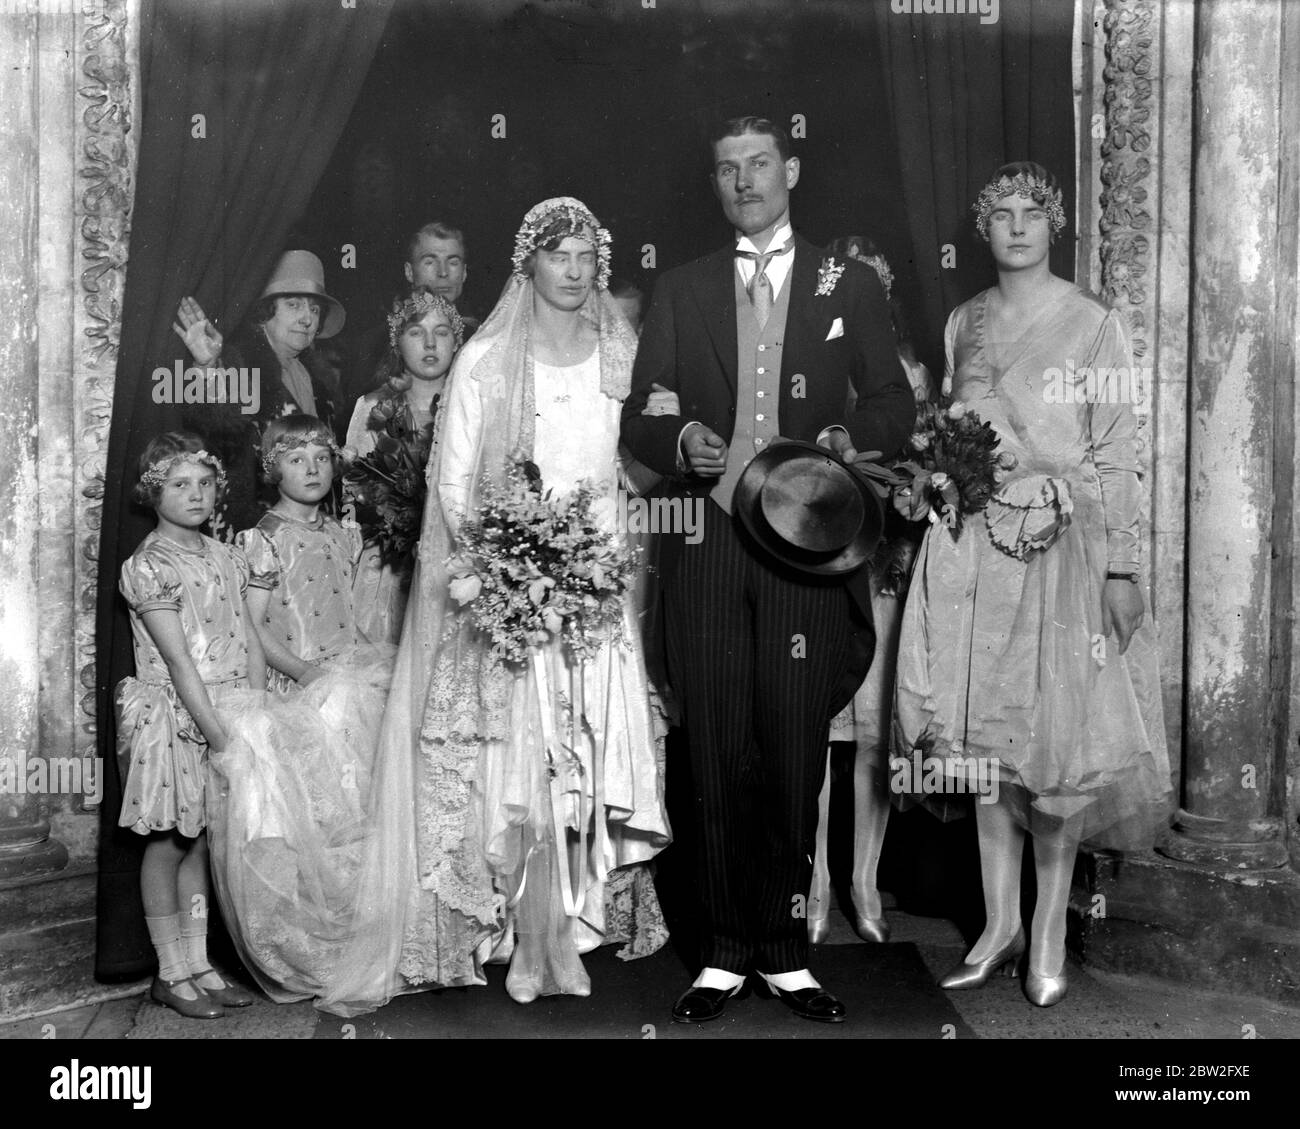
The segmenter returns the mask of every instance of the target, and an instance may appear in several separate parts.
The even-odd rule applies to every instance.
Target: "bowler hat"
[[[776,443],[754,457],[741,476],[734,491],[733,508],[752,537],[776,560],[807,573],[824,576],[844,575],[858,569],[876,548],[883,529],[883,505],[866,478],[828,449],[798,440]]]
[[[345,321],[345,310],[339,301],[326,293],[323,266],[320,259],[313,253],[303,250],[289,250],[281,256],[262,292],[261,298],[304,295],[319,299],[324,307],[320,328],[316,336],[321,339],[332,337],[342,329]]]

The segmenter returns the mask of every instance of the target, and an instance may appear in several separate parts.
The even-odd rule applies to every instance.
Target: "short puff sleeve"
[[[120,573],[119,589],[129,606],[138,614],[161,609],[181,611],[183,582],[172,563],[164,557],[146,550],[135,554],[123,564]]]
[[[235,543],[243,569],[241,588],[252,587],[273,590],[282,583],[284,568],[272,540],[260,528],[254,527],[236,534]]]

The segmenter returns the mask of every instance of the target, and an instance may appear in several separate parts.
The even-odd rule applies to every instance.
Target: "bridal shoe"
[[[1010,942],[982,961],[971,963],[963,961],[939,981],[939,987],[949,990],[965,989],[982,987],[994,973],[1000,971],[1009,976],[1016,976],[1018,962],[1026,950],[1024,931],[1020,927]]]
[[[536,1000],[539,995],[539,987],[531,981],[523,980],[511,983],[508,978],[506,988],[511,999],[520,1004],[527,1004]]]

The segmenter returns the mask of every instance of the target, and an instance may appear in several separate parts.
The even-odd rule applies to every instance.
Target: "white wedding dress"
[[[607,922],[607,904],[620,904],[611,887],[629,887],[625,905],[646,903],[654,894],[645,869],[618,870],[651,859],[670,839],[662,801],[662,768],[631,592],[625,601],[623,639],[606,641],[589,661],[574,660],[557,641],[543,647],[543,675],[530,661],[515,672],[500,710],[502,737],[477,738],[475,712],[482,706],[473,668],[435,670],[421,729],[415,774],[417,866],[421,890],[434,892],[408,924],[401,971],[408,982],[481,983],[481,962],[514,956],[508,986],[518,1000],[551,993],[586,994],[590,989],[578,955],[610,940],[627,940],[627,922]],[[533,457],[545,489],[560,497],[587,481],[597,493],[597,520],[619,536],[616,460],[621,404],[601,391],[598,353],[567,368],[534,364],[536,418]],[[468,506],[484,433],[484,400],[496,391],[489,381],[453,380],[447,394],[438,487],[449,528],[454,531]],[[448,961],[449,949],[474,948],[473,968],[463,961]],[[548,709],[553,742],[549,762],[542,709]],[[458,365],[475,363],[473,340]],[[655,949],[667,938],[660,921]],[[453,653],[445,650],[441,663],[454,664]]]

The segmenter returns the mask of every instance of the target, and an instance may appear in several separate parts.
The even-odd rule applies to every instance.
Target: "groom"
[[[672,1009],[675,1021],[716,1019],[754,972],[760,992],[779,998],[804,1018],[837,1023],[845,1017],[842,1003],[819,985],[808,969],[806,919],[797,911],[808,895],[830,719],[849,699],[866,672],[874,645],[865,571],[828,581],[801,574],[765,556],[733,516],[732,493],[748,461],[781,438],[817,442],[851,461],[858,451],[891,454],[903,445],[914,419],[914,400],[899,363],[887,303],[874,271],[852,260],[828,260],[789,226],[789,196],[801,172],[783,128],[763,118],[745,117],[724,122],[712,136],[712,186],[735,233],[735,243],[662,276],[643,328],[622,425],[622,440],[634,456],[706,501],[703,536],[688,544],[679,536],[662,536],[661,563],[671,678],[682,707],[694,778],[703,970]],[[676,393],[681,415],[642,415],[654,384]]]

